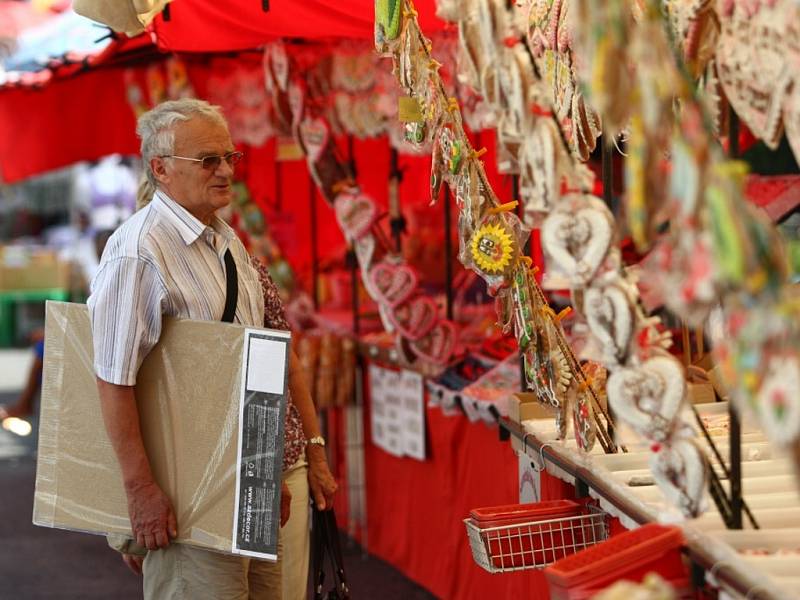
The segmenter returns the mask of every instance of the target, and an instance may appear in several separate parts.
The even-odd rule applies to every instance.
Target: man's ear
[[[167,170],[166,160],[162,157],[153,157],[150,161],[150,165],[153,173],[157,181],[161,183],[168,183],[169,177]]]

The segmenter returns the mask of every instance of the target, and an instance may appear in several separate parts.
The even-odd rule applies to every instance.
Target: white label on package
[[[247,375],[246,386],[248,390],[272,394],[283,394],[284,387],[287,344],[282,341],[249,337],[249,353],[247,367]]]
[[[238,433],[237,479],[233,529],[233,553],[274,561],[277,557],[284,433],[289,346],[290,334],[286,332],[248,329],[245,333]]]

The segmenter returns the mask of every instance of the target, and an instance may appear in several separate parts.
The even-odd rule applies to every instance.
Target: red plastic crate
[[[655,572],[680,590],[689,587],[689,575],[680,551],[684,543],[683,533],[679,527],[648,524],[634,530],[628,531],[563,559],[548,567],[544,570],[553,600],[586,600],[620,579],[641,582],[648,573]]]
[[[579,514],[581,510],[581,505],[571,500],[556,500],[544,502],[508,505],[474,509],[470,512],[470,516],[480,528],[496,527],[516,523],[523,523],[542,520],[564,518]]]
[[[585,505],[566,500],[531,504],[511,505],[472,510],[466,528],[476,528],[491,568],[476,556],[477,563],[493,571],[498,570],[502,571],[526,568],[542,568],[546,565],[606,538],[605,517],[602,513],[591,513]]]

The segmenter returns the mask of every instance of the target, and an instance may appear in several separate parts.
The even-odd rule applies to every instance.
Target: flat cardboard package
[[[164,323],[162,338],[145,360],[138,374],[136,391],[144,442],[156,479],[172,501],[178,524],[178,542],[223,552],[271,558],[274,554],[279,511],[289,334],[217,322],[167,319]],[[118,464],[104,427],[93,367],[93,347],[87,306],[48,301],[46,312],[46,337],[36,485],[33,522],[38,525],[101,534],[113,533],[127,535],[131,533],[125,493]]]

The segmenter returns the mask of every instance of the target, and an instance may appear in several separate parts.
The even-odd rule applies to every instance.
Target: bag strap
[[[344,564],[335,516],[333,510],[321,511],[314,507],[312,514],[312,568],[314,576],[314,600],[326,600],[326,598],[337,598],[341,600],[350,600],[350,592],[344,568]],[[334,578],[334,589],[330,595],[325,596],[323,588],[325,577],[324,566],[326,553],[328,556],[332,567]]]
[[[336,519],[333,509],[323,512],[323,516],[327,529],[328,548],[335,574],[337,579],[337,590],[341,599],[346,600],[350,599],[350,592],[344,568],[344,562]]]
[[[227,249],[224,256],[226,276],[226,299],[225,306],[221,321],[231,323],[233,322],[238,301],[238,274],[236,264],[229,248]]]

